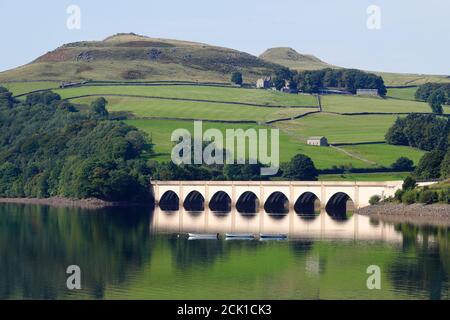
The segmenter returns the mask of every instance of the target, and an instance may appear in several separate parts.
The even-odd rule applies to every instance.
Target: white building
[[[271,84],[271,77],[266,77],[258,79],[256,83],[256,87],[260,89],[266,89],[270,88]]]
[[[307,143],[308,145],[319,146],[327,146],[329,145],[326,137],[321,136],[319,137],[310,137],[307,139]]]
[[[357,95],[366,96],[378,96],[378,89],[357,89]]]

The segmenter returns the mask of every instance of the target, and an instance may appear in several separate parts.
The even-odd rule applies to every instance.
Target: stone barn
[[[307,143],[308,145],[317,146],[327,146],[329,145],[326,137],[321,136],[319,137],[310,137],[307,139]]]
[[[357,89],[357,93],[355,93],[359,96],[378,96],[378,89]]]

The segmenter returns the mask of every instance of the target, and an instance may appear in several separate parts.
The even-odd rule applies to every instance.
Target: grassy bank
[[[214,87],[208,87],[184,85],[178,86],[88,86],[64,89],[55,91],[65,98],[89,94],[116,94],[139,95],[189,99],[211,100],[249,103],[265,105],[298,106],[317,106],[317,99],[311,95],[292,95],[270,90],[246,89],[236,88]]]
[[[330,174],[320,175],[319,178],[320,181],[397,181],[404,180],[409,174],[409,172],[384,172],[382,173],[354,173],[334,174]]]
[[[227,104],[206,102],[176,101],[155,99],[120,97],[110,97],[106,96],[109,111],[125,111],[133,113],[137,117],[162,117],[188,119],[222,120],[245,121],[251,121],[264,122],[276,119],[294,117],[307,112],[311,112],[314,109],[306,108],[283,108],[255,107],[244,105]],[[88,104],[96,98],[91,97],[71,100],[74,103]]]

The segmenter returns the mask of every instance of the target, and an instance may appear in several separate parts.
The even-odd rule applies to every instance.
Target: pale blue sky
[[[16,0],[12,1],[0,0],[0,28],[2,35],[0,54],[0,70],[6,70],[29,62],[42,54],[68,42],[83,40],[99,40],[119,32],[133,32],[154,37],[169,38],[197,41],[241,50],[257,55],[269,47],[280,46],[291,47],[302,53],[314,54],[327,62],[344,67],[353,67],[368,70],[440,74],[450,74],[450,18],[450,0],[313,0],[309,1],[297,0],[270,1],[262,0],[173,0],[169,1],[137,0],[117,1],[95,0],[44,0],[34,1]],[[72,4],[79,5],[82,13],[81,30],[70,30],[66,29],[67,7]],[[373,4],[381,7],[381,30],[370,30],[366,28],[367,15],[366,8]]]

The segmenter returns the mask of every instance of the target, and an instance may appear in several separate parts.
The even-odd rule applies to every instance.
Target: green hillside
[[[352,163],[353,166],[361,168],[368,167],[367,163],[353,158],[343,153],[337,152],[330,148],[321,148],[307,145],[282,132],[280,134],[280,161],[285,162],[289,161],[295,154],[302,153],[311,157],[318,168],[323,169],[330,168],[334,165],[347,164]],[[186,129],[193,133],[193,122],[189,121],[157,120],[128,120],[126,122],[144,131],[151,137],[152,141],[155,145],[155,150],[158,154],[156,160],[170,161],[170,154],[174,145],[171,141],[170,138],[173,131],[181,128]],[[271,129],[266,126],[257,126],[249,124],[228,124],[205,122],[203,125],[203,131],[211,128],[215,128],[220,130],[224,133],[226,129],[241,129],[246,130],[250,128],[261,129]],[[219,148],[222,145],[218,144]]]
[[[258,57],[264,60],[282,65],[294,70],[300,71],[309,70],[317,70],[326,68],[335,67],[324,62],[313,55],[309,55],[301,54],[291,48],[281,47],[277,48],[272,48],[267,50]]]
[[[0,81],[0,85],[6,88],[7,89],[15,95],[19,95],[31,92],[37,90],[41,90],[58,88],[60,84],[59,82],[41,81],[31,81],[27,82],[9,82],[1,83]]]
[[[108,94],[120,94],[174,98],[208,100],[227,102],[236,102],[265,105],[288,106],[317,106],[317,98],[310,95],[287,95],[276,91],[249,89],[185,85],[160,85],[156,86],[87,86],[55,90],[64,98],[68,98],[82,95],[97,94],[107,95]]]
[[[413,85],[416,86],[430,82],[437,83],[443,83],[450,82],[450,76],[446,75],[435,75],[413,74],[398,73],[380,72],[373,72],[383,77],[386,86],[409,86]]]
[[[191,101],[176,101],[156,99],[125,97],[105,96],[108,101],[108,111],[125,111],[130,112],[139,118],[153,118],[157,117],[166,118],[189,119],[214,120],[235,121],[248,121],[265,122],[278,119],[294,117],[312,110],[309,108],[291,108],[255,107],[237,104],[215,103],[207,102],[203,103]],[[93,97],[70,100],[74,103],[83,104],[88,104],[96,98]]]
[[[127,122],[146,132],[155,144],[156,161],[169,161],[173,143],[169,140],[174,129],[185,128],[192,132],[194,119],[203,120],[204,129],[217,128],[223,132],[227,129],[265,129],[276,128],[280,129],[280,157],[282,162],[288,162],[295,154],[302,153],[311,157],[319,169],[326,169],[337,167],[369,168],[388,167],[400,156],[405,156],[417,163],[424,152],[408,147],[387,145],[383,143],[385,134],[400,113],[417,112],[431,112],[427,103],[408,100],[413,92],[410,88],[400,89],[390,89],[389,94],[392,98],[366,98],[353,96],[327,95],[321,98],[322,111],[319,110],[317,97],[310,95],[301,95],[285,94],[275,91],[215,86],[183,85],[175,83],[113,85],[112,83],[92,83],[78,87],[53,90],[82,109],[100,96],[104,96],[108,101],[108,111],[128,117]],[[320,179],[359,180],[375,180],[403,177],[406,173],[372,173],[365,174],[325,175]],[[55,82],[7,83],[15,95],[41,89],[51,89],[59,84]],[[311,136],[326,136],[331,144],[338,144],[338,147],[316,147],[307,145],[306,140]],[[450,114],[450,109],[446,107],[446,112]],[[273,119],[278,121],[270,124]]]
[[[118,34],[101,41],[86,41],[66,44],[45,54],[28,64],[18,68],[0,73],[0,81],[13,80],[73,80],[84,79],[107,80],[166,80],[171,79],[197,81],[229,82],[230,74],[235,71],[242,71],[245,81],[254,81],[259,77],[271,73],[277,66],[254,56],[240,51],[193,42],[151,38],[133,34]]]
[[[418,87],[409,87],[407,88],[388,88],[388,91],[387,96],[393,98],[395,98],[405,100],[409,100],[414,101],[415,99],[415,94],[417,90]]]
[[[281,129],[290,133],[305,142],[309,136],[326,136],[330,143],[355,143],[377,141],[384,141],[384,135],[390,126],[394,123],[396,116],[388,115],[375,115],[347,116],[324,113],[318,113],[307,117],[292,121],[287,121],[274,124]]]

